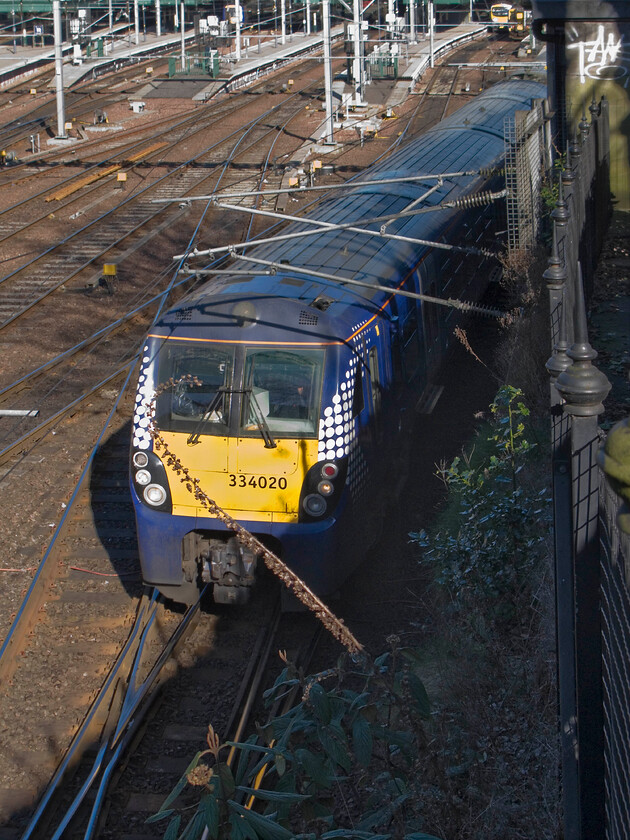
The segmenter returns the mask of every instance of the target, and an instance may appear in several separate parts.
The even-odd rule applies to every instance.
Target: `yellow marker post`
[[[110,295],[114,294],[116,289],[117,269],[117,265],[115,264],[108,263],[103,265],[103,270],[100,285],[104,285]]]

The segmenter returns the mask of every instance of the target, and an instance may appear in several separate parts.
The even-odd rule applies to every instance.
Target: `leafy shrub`
[[[428,759],[421,774],[419,757],[427,742],[425,726],[430,714],[429,699],[418,674],[419,660],[414,649],[398,647],[398,637],[391,637],[392,650],[375,659],[342,657],[336,668],[306,679],[288,663],[266,696],[267,703],[280,702],[297,691],[302,698],[243,743],[221,742],[211,726],[208,733],[208,749],[198,753],[158,813],[148,821],[170,820],[164,840],[225,840],[332,840],[339,837],[360,840],[438,840],[421,830],[419,784],[437,772]],[[193,786],[199,791],[195,804],[175,803]],[[352,808],[343,809],[338,804],[352,802]],[[344,818],[353,828],[343,827]],[[187,812],[186,825],[180,833]]]
[[[531,491],[519,484],[519,474],[535,446],[525,438],[525,422],[530,415],[519,390],[510,386],[502,386],[491,406],[492,420],[488,440],[490,453],[476,464],[471,456],[456,457],[449,466],[440,466],[438,473],[448,488],[460,527],[430,535],[424,530],[409,535],[423,549],[421,561],[433,564],[436,582],[448,590],[455,610],[483,609],[494,619],[510,619],[513,615],[515,599],[541,555],[550,519],[550,502],[548,490]]]

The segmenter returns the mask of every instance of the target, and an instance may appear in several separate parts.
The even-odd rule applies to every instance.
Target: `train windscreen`
[[[507,22],[510,9],[511,9],[511,5],[507,4],[496,4],[492,6],[490,11],[491,15],[491,20],[494,22],[501,22],[499,23]]]
[[[190,342],[167,340],[160,349],[158,371],[158,388],[164,388],[156,400],[156,424],[160,430],[189,433],[192,443],[202,435],[224,436],[231,434],[246,436],[317,437],[319,429],[322,377],[325,354],[324,349],[272,349],[206,342]]]
[[[203,434],[224,435],[228,433],[230,396],[234,366],[234,347],[208,344],[192,344],[166,341],[160,352],[159,371],[159,385],[163,386],[172,379],[174,384],[164,390],[157,400],[156,409],[157,427],[165,431],[195,432],[199,424],[203,424]]]
[[[250,348],[246,350],[244,369],[244,397],[242,405],[240,434],[246,435],[257,434],[261,415],[271,433],[281,437],[288,436],[313,437],[317,435],[319,422],[324,351],[311,349],[278,350]]]

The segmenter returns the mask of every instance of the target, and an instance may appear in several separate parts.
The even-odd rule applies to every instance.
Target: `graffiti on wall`
[[[567,49],[577,51],[577,68],[581,84],[585,84],[587,79],[598,80],[609,80],[621,82],[626,88],[630,82],[630,75],[629,71],[630,57],[628,50],[624,49],[623,36],[611,31],[606,32],[605,24],[598,24],[596,35],[590,40],[580,40],[567,44]]]

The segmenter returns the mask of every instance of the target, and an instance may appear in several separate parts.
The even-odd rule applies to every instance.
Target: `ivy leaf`
[[[440,840],[436,837],[434,835],[430,835],[422,832],[412,832],[412,833],[404,835],[404,840]]]

